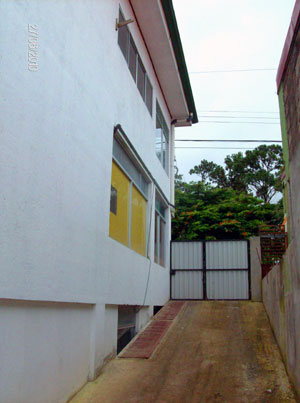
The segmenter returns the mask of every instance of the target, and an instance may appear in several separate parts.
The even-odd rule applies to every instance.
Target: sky
[[[281,140],[276,82],[276,75],[284,43],[290,22],[295,0],[173,0],[177,20],[199,120],[201,122],[190,127],[176,129],[176,139],[188,139]],[[203,158],[222,165],[227,154],[228,155],[256,147],[261,143],[176,142],[174,147],[191,147],[191,149],[175,148],[176,161],[179,171],[187,182],[197,178],[189,175],[189,170],[200,163]],[[210,71],[238,70],[241,69],[276,69],[274,70],[224,73],[198,73]],[[229,147],[229,149],[194,148],[196,147]],[[253,122],[251,123],[231,123],[233,122]],[[216,121],[229,123],[212,123]]]

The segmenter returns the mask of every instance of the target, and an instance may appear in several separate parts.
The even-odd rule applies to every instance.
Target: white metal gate
[[[201,299],[224,300],[228,299],[233,300],[250,299],[250,273],[249,242],[242,240],[224,241],[201,241],[193,242],[175,241],[171,242],[171,299]]]

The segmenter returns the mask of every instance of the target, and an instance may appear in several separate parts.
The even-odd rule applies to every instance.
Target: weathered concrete
[[[289,245],[285,255],[280,264],[274,267],[263,281],[263,300],[289,373],[300,396],[300,217],[300,174],[300,126],[299,122],[300,110],[300,29],[300,0],[296,0],[295,6],[279,69],[279,76],[278,89],[283,147],[283,154],[285,165],[285,175],[283,183],[284,193],[284,206],[288,235]]]
[[[260,237],[250,237],[250,254],[251,276],[251,301],[262,302],[262,279],[261,262]]]
[[[287,367],[288,372],[300,397],[300,289],[299,284],[296,278],[297,274],[296,265],[297,253],[294,249],[296,242],[291,242],[287,253],[282,260],[280,264],[276,265],[272,269],[263,280],[263,301],[283,357]]]
[[[229,403],[270,402],[296,402],[276,343],[272,334],[267,316],[262,303],[229,301],[225,302],[187,302],[177,318],[151,358],[147,360],[118,358],[110,362],[97,380],[89,384],[73,399],[72,403],[156,402],[197,403],[216,402]]]

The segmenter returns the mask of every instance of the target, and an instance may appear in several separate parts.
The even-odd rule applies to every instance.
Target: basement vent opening
[[[162,307],[163,309],[163,306],[154,306],[153,309],[153,315],[155,315],[159,312]]]
[[[117,351],[118,355],[135,336],[137,332],[136,331],[136,306],[122,305],[118,307],[118,320]]]

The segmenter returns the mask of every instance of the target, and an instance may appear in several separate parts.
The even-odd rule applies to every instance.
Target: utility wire
[[[265,114],[263,113],[270,114],[279,114],[279,112],[271,111],[257,111],[239,110],[198,110],[196,111],[200,113],[213,112],[231,113],[260,113]]]
[[[189,72],[189,74],[203,74],[220,73],[227,73],[246,72],[250,72],[267,71],[271,71],[278,70],[275,68],[259,68],[257,69],[241,69],[223,70],[215,70],[201,71],[197,71]]]
[[[184,142],[233,142],[252,143],[282,143],[282,141],[280,140],[252,140],[244,139],[246,140],[222,139],[205,139],[207,140],[201,139],[175,139],[175,141]]]
[[[275,117],[256,116],[230,116],[218,115],[220,116],[214,115],[198,115],[198,119],[199,117],[202,118],[224,118],[229,119],[227,118],[240,119],[264,119],[275,120],[279,120],[279,118]]]
[[[179,147],[175,147],[175,149],[218,149],[222,150],[229,149],[248,150],[254,150],[254,148],[249,148],[231,147],[201,147],[199,146],[191,147],[177,146]]]
[[[274,125],[278,125],[281,123],[269,122],[252,122],[244,121],[240,122],[232,121],[200,121],[197,123],[208,123],[225,124],[233,124],[231,123],[238,124],[257,124]]]

